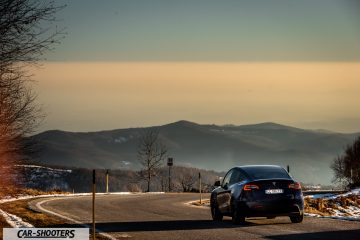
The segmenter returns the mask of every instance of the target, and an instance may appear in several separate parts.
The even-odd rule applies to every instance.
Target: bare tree
[[[182,175],[181,178],[180,182],[183,189],[183,192],[190,192],[193,188],[193,187],[197,180],[196,176],[191,174],[187,172]]]
[[[57,26],[53,26],[56,22],[55,13],[65,6],[56,6],[54,1],[42,0],[0,0],[0,69],[3,70],[6,68],[13,69],[14,65],[20,63],[33,63],[41,59],[41,55],[47,51],[52,49],[53,44],[58,42],[63,36],[63,31],[58,30]],[[52,31],[49,29],[55,29]]]
[[[354,144],[348,145],[345,149],[344,154],[335,158],[331,166],[331,167],[334,172],[334,182],[338,182],[342,184],[346,185],[350,187],[360,186],[360,136],[352,143]]]
[[[345,171],[345,163],[342,156],[337,156],[333,161],[333,162],[331,165],[331,167],[334,173],[334,177],[333,182],[336,183],[336,182],[342,184],[345,182],[346,182]]]
[[[20,0],[0,0],[0,168],[0,174],[2,183],[7,179],[12,179],[5,176],[9,173],[14,161],[20,160],[26,158],[27,154],[31,152],[31,144],[24,139],[31,134],[42,119],[42,115],[39,106],[36,102],[36,94],[32,91],[31,84],[31,78],[27,71],[27,67],[36,63],[42,59],[42,54],[46,51],[51,50],[51,46],[63,37],[63,33],[55,28],[54,32],[49,30],[53,28],[52,24],[56,22],[54,17],[55,13],[63,7],[55,6],[54,2],[50,1]]]
[[[147,184],[147,191],[149,193],[152,179],[156,176],[160,167],[162,166],[167,153],[167,147],[160,141],[159,136],[159,131],[155,129],[149,129],[140,137],[140,141],[138,147],[138,158],[140,163],[143,167],[143,170],[141,172],[141,176],[146,180]]]

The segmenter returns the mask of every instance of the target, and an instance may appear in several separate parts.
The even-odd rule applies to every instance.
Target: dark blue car
[[[277,216],[289,216],[292,223],[300,223],[303,219],[303,212],[304,206],[303,197],[300,184],[292,179],[292,178],[285,169],[279,166],[271,165],[248,165],[244,166],[235,167],[228,171],[220,185],[220,181],[215,182],[216,188],[212,191],[210,200],[211,208],[211,212],[213,220],[221,221],[224,216],[231,216],[234,223],[237,224],[245,222],[245,217],[263,217],[274,218]]]

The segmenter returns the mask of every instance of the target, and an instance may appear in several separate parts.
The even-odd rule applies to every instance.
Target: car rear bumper
[[[292,216],[304,213],[303,212],[303,203],[296,201],[289,201],[283,202],[285,201],[273,202],[265,202],[258,201],[254,202],[239,202],[238,207],[240,208],[240,212],[246,217],[262,217],[285,216]]]

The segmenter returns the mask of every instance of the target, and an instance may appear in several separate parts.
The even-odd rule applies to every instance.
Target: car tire
[[[301,223],[303,220],[303,214],[299,214],[295,216],[290,216],[290,219],[292,223]]]
[[[237,207],[234,207],[232,213],[232,220],[233,224],[244,224],[245,222],[245,216],[241,215],[241,213],[239,212]]]
[[[218,207],[216,202],[214,201],[212,201],[211,206],[211,211],[212,219],[215,221],[222,221],[223,217],[223,216],[220,211]]]

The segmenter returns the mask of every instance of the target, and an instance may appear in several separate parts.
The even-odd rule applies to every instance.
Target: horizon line
[[[37,62],[41,64],[48,63],[252,63],[308,63],[360,63],[360,59],[358,60],[329,60],[314,60],[309,61],[305,60],[268,60],[270,61],[264,60],[260,61],[256,60],[223,60],[225,61],[219,60],[182,60],[41,60]]]
[[[158,127],[174,124],[182,122],[185,122],[198,125],[213,125],[221,127],[226,127],[231,126],[238,127],[255,125],[268,124],[280,125],[280,126],[293,128],[301,130],[312,131],[323,131],[335,134],[359,134],[360,130],[352,132],[341,132],[327,129],[323,128],[303,128],[281,123],[270,121],[265,121],[252,123],[236,124],[228,123],[224,124],[208,123],[199,123],[194,121],[184,120],[177,120],[177,121],[160,124],[144,126],[132,126],[115,128],[107,129],[103,129],[87,131],[74,131],[59,129],[53,129],[43,130],[39,132],[37,132],[29,136],[34,136],[45,132],[52,131],[58,131],[76,133],[83,133],[104,132],[117,130],[128,129],[140,129]]]

